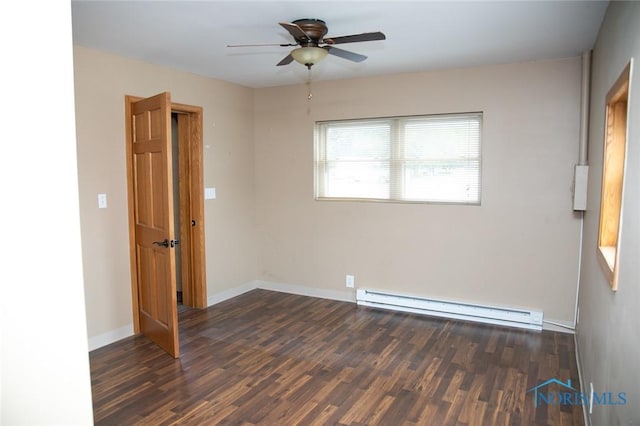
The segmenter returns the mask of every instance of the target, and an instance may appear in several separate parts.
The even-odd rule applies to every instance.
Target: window
[[[447,203],[466,204],[480,204],[481,157],[480,152],[482,113],[453,114],[323,122],[316,123],[315,158],[315,199],[349,199],[377,201]]]
[[[599,228],[598,251],[600,262],[613,290],[617,290],[619,253],[618,246],[620,231],[621,214],[626,146],[627,120],[627,106],[629,86],[630,63],[622,73],[606,96],[606,107],[605,144],[604,148],[601,203]]]

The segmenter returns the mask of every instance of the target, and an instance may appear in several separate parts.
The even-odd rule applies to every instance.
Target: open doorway
[[[172,104],[171,120],[172,138],[172,155],[175,238],[180,241],[175,250],[176,260],[176,297],[178,305],[180,311],[190,308],[203,308],[207,307],[204,259],[204,230],[203,211],[202,156],[201,121],[195,116],[197,112],[201,117],[201,110],[192,113],[183,105]]]
[[[180,142],[179,113],[171,111],[171,129],[172,151],[173,186],[174,212],[174,238],[179,241],[185,242],[182,237],[183,231],[181,228],[181,215],[180,200],[184,197],[184,193],[181,198],[180,178]],[[176,280],[176,297],[178,308],[178,314],[189,309],[189,305],[183,305],[183,279],[182,274],[183,264],[182,247],[179,243],[175,248],[176,266],[175,270]]]
[[[172,103],[172,115],[175,119],[176,139],[175,143],[178,156],[173,162],[173,168],[178,171],[174,176],[174,192],[178,193],[173,205],[178,211],[176,226],[180,236],[180,265],[179,270],[181,285],[182,304],[189,307],[198,308],[207,308],[206,283],[204,217],[203,149],[202,128],[202,108],[183,104]]]

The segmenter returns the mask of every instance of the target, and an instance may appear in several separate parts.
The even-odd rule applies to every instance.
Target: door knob
[[[169,247],[169,242],[166,238],[164,241],[157,241],[153,242],[154,245],[163,246],[166,248],[167,247]]]

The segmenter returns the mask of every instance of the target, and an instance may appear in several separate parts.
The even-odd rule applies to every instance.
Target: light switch
[[[107,208],[107,195],[103,193],[99,194],[98,195],[98,208],[105,209],[103,208]]]
[[[216,197],[216,188],[205,188],[205,200],[211,199],[215,199]]]

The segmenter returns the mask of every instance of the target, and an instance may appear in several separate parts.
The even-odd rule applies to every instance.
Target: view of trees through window
[[[316,123],[316,199],[362,199],[388,201],[480,204],[481,154],[480,146],[482,113],[469,113]]]

